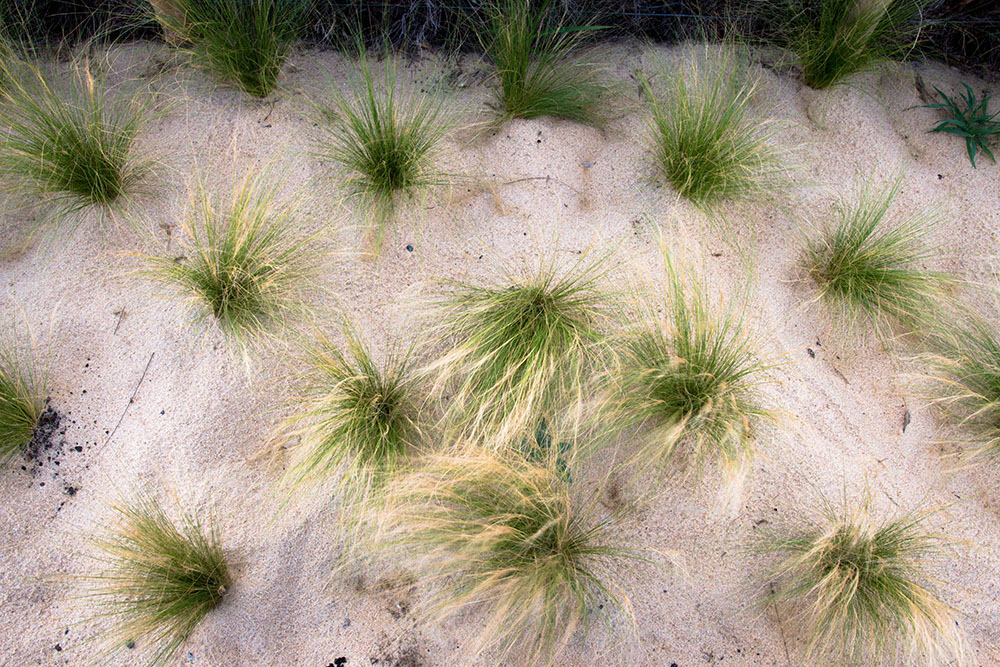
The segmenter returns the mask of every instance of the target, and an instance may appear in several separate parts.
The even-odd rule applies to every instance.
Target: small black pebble
[[[161,410],[160,415],[164,415],[165,414],[165,410]]]
[[[77,491],[76,487],[72,486],[68,486],[65,488],[65,492],[70,496],[74,496]]]
[[[341,667],[347,664],[347,658],[342,656],[337,658],[332,664],[331,667]]]
[[[808,354],[811,358],[815,358],[815,353],[812,349],[807,347],[806,350]]]
[[[350,627],[351,623],[350,619],[348,618],[344,620],[343,625],[344,628]]]
[[[134,649],[135,645],[134,641],[131,641],[131,640],[127,642],[126,647],[128,649]]]
[[[671,665],[671,667],[678,667],[678,664],[676,662],[672,662]]]
[[[413,247],[413,246],[409,244],[405,247],[408,252],[412,252],[414,248]]]
[[[943,175],[941,174],[937,174],[937,178],[940,180],[943,179]]]
[[[62,650],[62,649],[61,645],[57,643],[54,648],[57,652],[61,652]]]

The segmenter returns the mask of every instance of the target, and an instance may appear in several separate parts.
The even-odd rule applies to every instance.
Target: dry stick
[[[779,632],[782,642],[786,659],[788,665],[791,666],[790,657],[786,640],[784,635],[782,622],[776,605],[774,584],[770,583],[771,600],[772,604],[777,622],[778,622]]]
[[[125,307],[123,306],[120,311],[116,326],[113,332],[113,335],[117,335],[117,331],[118,331],[123,318],[125,313]]]
[[[539,176],[525,177],[503,182],[502,185],[509,185],[528,181],[543,180],[547,182],[554,182],[567,188],[578,194],[582,195],[582,192],[571,185],[559,179],[547,175],[545,176]]]
[[[114,428],[109,435],[104,444],[105,447],[111,440],[120,426],[130,405],[133,403],[135,398],[155,355],[155,350],[150,356],[139,380],[127,404]]]

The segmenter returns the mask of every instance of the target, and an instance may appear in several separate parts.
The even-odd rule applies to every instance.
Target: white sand
[[[67,426],[58,468],[49,462],[34,476],[11,463],[0,475],[0,664],[11,665],[81,664],[93,655],[85,609],[58,575],[87,567],[85,534],[109,516],[105,505],[146,486],[189,507],[216,513],[235,568],[235,587],[172,662],[187,665],[326,665],[345,655],[349,664],[460,665],[477,627],[475,614],[438,628],[418,623],[419,587],[406,596],[387,589],[400,572],[371,571],[363,581],[329,576],[338,551],[335,506],[323,493],[298,499],[280,514],[275,470],[253,456],[264,445],[287,391],[281,354],[264,354],[249,380],[216,331],[188,327],[184,307],[135,274],[137,251],[161,248],[185,201],[185,179],[196,166],[224,189],[236,165],[277,165],[287,177],[287,191],[311,187],[309,231],[321,228],[327,249],[356,248],[361,233],[329,167],[309,155],[315,130],[300,92],[324,86],[327,67],[342,85],[351,66],[330,53],[303,52],[294,56],[273,108],[209,84],[204,74],[184,68],[160,82],[174,104],[144,132],[142,147],[164,162],[145,207],[158,247],[142,243],[131,233],[100,229],[90,216],[21,254],[0,259],[2,311],[15,320],[24,315],[50,355],[51,398]],[[1000,502],[996,467],[946,474],[934,441],[949,433],[919,398],[907,394],[906,374],[920,371],[905,347],[891,351],[843,339],[818,309],[803,309],[809,287],[794,281],[801,231],[821,221],[837,193],[847,193],[870,175],[884,183],[902,168],[906,175],[899,211],[932,206],[946,212],[931,241],[941,250],[930,266],[989,284],[1000,223],[1000,168],[984,159],[972,170],[960,139],[926,132],[939,115],[920,106],[910,66],[896,72],[855,78],[858,87],[812,92],[790,74],[765,71],[761,99],[785,128],[777,137],[800,165],[780,203],[727,208],[727,219],[756,266],[752,313],[770,355],[786,353],[791,363],[775,368],[767,396],[788,413],[781,428],[765,429],[739,511],[730,516],[715,509],[715,483],[690,480],[663,486],[663,495],[620,527],[623,544],[681,552],[687,570],[629,565],[625,578],[636,620],[635,634],[613,642],[599,623],[588,639],[571,644],[561,665],[801,665],[801,637],[769,609],[750,609],[765,561],[746,552],[759,530],[778,529],[817,501],[814,487],[834,499],[870,483],[880,508],[949,505],[931,522],[960,543],[954,556],[937,572],[968,638],[974,665],[1000,665]],[[440,162],[446,170],[476,179],[407,213],[387,234],[381,258],[366,262],[351,251],[325,260],[325,297],[315,305],[333,311],[334,295],[377,346],[394,334],[407,341],[419,332],[404,319],[421,283],[433,278],[483,276],[491,264],[536,257],[557,239],[561,256],[617,245],[619,258],[635,275],[657,275],[657,224],[705,273],[715,289],[731,290],[741,274],[741,260],[704,216],[649,179],[650,159],[643,146],[644,115],[632,108],[605,133],[556,120],[518,121],[474,144],[448,141]],[[653,59],[628,43],[614,48],[608,58],[633,101],[632,69]],[[918,66],[926,82],[954,92],[965,78],[941,65]],[[166,49],[161,44],[116,47],[113,63],[141,63]],[[450,95],[449,108],[481,109],[485,90],[476,83]],[[151,355],[156,355],[111,442],[106,435],[120,419]],[[434,69],[417,63],[405,72],[422,82]],[[3,227],[29,224],[30,215],[8,213]],[[136,664],[138,650],[118,656],[112,664]],[[902,433],[904,410],[913,420]]]

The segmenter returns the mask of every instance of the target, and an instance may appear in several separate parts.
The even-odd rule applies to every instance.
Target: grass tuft
[[[265,98],[275,89],[283,65],[306,23],[313,0],[169,0],[170,11],[157,12],[156,17],[172,41],[179,41],[195,61],[227,83],[234,85],[252,97]]]
[[[813,89],[824,89],[839,83],[848,76],[871,69],[882,61],[905,57],[916,45],[920,38],[923,11],[930,4],[930,0],[821,0],[817,2],[802,0],[790,0],[788,10],[789,22],[783,27],[784,41],[797,56],[802,69],[804,82]]]
[[[975,159],[978,152],[984,152],[995,164],[996,160],[988,143],[989,138],[1000,136],[1000,121],[994,119],[1000,117],[1000,110],[991,114],[987,111],[991,95],[986,95],[978,101],[975,93],[969,85],[963,82],[966,92],[961,98],[964,103],[964,108],[954,98],[950,97],[939,89],[934,88],[943,101],[939,103],[924,105],[926,107],[946,110],[950,117],[939,121],[930,132],[945,132],[965,138],[967,150],[972,166],[976,167]]]
[[[5,345],[0,351],[0,463],[20,452],[24,452],[33,437],[34,431],[45,408],[45,393],[44,382],[32,369],[25,355],[10,346]]]
[[[110,619],[111,627],[101,636],[110,652],[135,644],[139,649],[151,651],[151,664],[166,664],[206,615],[220,603],[232,583],[216,527],[207,529],[193,516],[185,515],[180,522],[171,521],[157,501],[147,497],[141,497],[130,504],[113,508],[118,518],[117,526],[92,540],[101,553],[96,558],[100,570],[82,578],[88,588],[84,598],[98,606],[100,618]]]
[[[74,63],[67,83],[31,62],[11,58],[3,64],[5,84],[0,88],[0,124],[6,129],[0,143],[0,167],[11,177],[7,185],[51,206],[65,216],[90,206],[112,209],[127,201],[150,166],[137,159],[133,150],[136,138],[150,116],[150,103],[139,94],[119,97],[111,94],[102,78],[94,76],[87,61]]]
[[[818,287],[818,297],[834,307],[837,318],[854,328],[862,322],[880,338],[887,337],[894,323],[908,331],[918,330],[946,295],[951,280],[944,274],[920,268],[920,264],[932,255],[922,243],[930,222],[927,216],[912,216],[893,226],[888,222],[893,201],[900,189],[902,180],[898,179],[880,192],[863,191],[855,202],[841,201],[835,216],[819,235],[807,242],[803,261],[806,271]]]
[[[303,313],[303,291],[310,283],[314,272],[308,238],[295,236],[297,208],[277,203],[280,182],[270,182],[268,173],[249,174],[236,185],[230,202],[217,200],[202,187],[197,188],[181,225],[183,236],[179,258],[172,256],[147,257],[146,275],[185,294],[195,307],[195,321],[211,319],[245,356],[250,347],[284,331],[296,316]]]
[[[446,351],[427,368],[436,375],[437,388],[450,396],[449,419],[461,431],[492,439],[501,447],[515,441],[525,433],[533,433],[543,417],[556,426],[573,411],[567,407],[580,400],[586,373],[594,361],[598,344],[604,339],[600,329],[608,313],[607,295],[598,287],[605,271],[600,262],[580,259],[567,269],[558,269],[553,261],[543,261],[536,270],[505,271],[495,285],[446,280],[443,294],[432,304],[438,319],[436,334],[446,343]]]
[[[360,55],[360,77],[353,82],[351,99],[334,88],[333,113],[320,114],[328,133],[320,147],[320,155],[334,160],[344,170],[351,193],[362,202],[362,207],[371,217],[375,225],[375,250],[381,246],[385,225],[395,217],[398,199],[403,196],[412,196],[430,187],[444,183],[446,178],[435,166],[436,149],[448,128],[449,120],[442,112],[441,101],[427,94],[398,96],[395,68],[387,57],[385,61],[384,80],[378,82],[367,56]]]
[[[901,659],[919,659],[921,664],[946,664],[963,655],[963,642],[951,609],[937,597],[924,571],[927,564],[941,553],[941,540],[921,527],[928,513],[913,513],[890,519],[875,518],[869,494],[858,506],[837,511],[826,502],[823,515],[789,537],[775,540],[766,550],[784,555],[771,573],[780,584],[764,602],[789,601],[795,610],[796,620],[804,625],[809,637],[807,649],[810,658],[822,653],[834,654],[849,664],[895,664]]]
[[[479,28],[479,39],[487,57],[496,69],[495,97],[497,109],[507,118],[531,118],[549,116],[592,125],[602,125],[609,117],[605,108],[611,89],[599,79],[599,66],[579,58],[580,50],[591,32],[599,27],[591,25],[565,25],[566,17],[557,15],[553,2],[545,0],[534,5],[528,0],[493,0],[486,5],[484,21]]]
[[[773,133],[767,122],[756,119],[752,110],[752,102],[759,82],[729,48],[710,46],[695,55],[675,72],[669,72],[662,93],[655,92],[648,78],[641,79],[651,116],[650,129],[652,149],[657,165],[668,182],[684,197],[700,205],[727,199],[752,199],[774,189],[780,169],[776,155],[768,142]]]
[[[487,618],[472,651],[477,655],[488,649],[495,664],[552,664],[577,630],[585,631],[598,607],[620,608],[623,604],[613,582],[616,567],[638,554],[613,545],[608,520],[595,521],[571,500],[567,479],[552,467],[538,466],[514,456],[508,460],[479,450],[433,456],[393,486],[387,521],[395,528],[395,544],[410,554],[421,554],[416,569],[435,588],[427,602],[429,614],[439,622],[476,604]]]
[[[756,390],[766,379],[762,377],[766,367],[757,354],[755,341],[745,326],[745,308],[724,307],[714,308],[695,279],[686,277],[668,262],[667,279],[662,296],[643,303],[638,326],[622,334],[618,363],[611,373],[608,419],[622,428],[636,428],[643,443],[636,457],[643,464],[665,464],[677,454],[679,448],[689,450],[696,463],[713,462],[731,480],[738,480],[745,473],[753,453],[752,440],[754,426],[775,416],[759,402]]]
[[[296,461],[288,473],[295,483],[331,474],[343,467],[343,481],[354,493],[354,499],[364,501],[376,489],[381,488],[388,477],[397,473],[418,450],[421,430],[415,382],[411,374],[410,354],[391,351],[381,363],[375,360],[368,349],[351,328],[345,326],[343,348],[324,336],[319,340],[309,355],[297,411],[286,425],[288,438],[298,438]]]

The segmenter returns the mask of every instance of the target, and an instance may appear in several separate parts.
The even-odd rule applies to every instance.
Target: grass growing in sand
[[[932,254],[922,242],[931,221],[924,215],[912,215],[895,224],[890,224],[890,211],[901,186],[900,179],[880,191],[865,190],[853,201],[841,201],[835,215],[819,235],[807,241],[803,262],[806,270],[818,288],[818,297],[834,308],[836,317],[853,328],[860,325],[873,330],[880,337],[886,337],[895,323],[908,331],[916,330],[936,311],[951,281],[943,274],[919,267]]]
[[[383,361],[377,362],[352,328],[344,327],[345,344],[341,347],[326,337],[321,338],[310,353],[302,379],[302,395],[296,413],[287,424],[287,436],[300,439],[295,460],[289,474],[294,483],[330,474],[343,468],[343,482],[353,490],[352,499],[363,500],[376,488],[380,488],[387,477],[397,472],[417,450],[420,436],[418,403],[415,380],[411,374],[409,353],[389,352]]]
[[[149,650],[151,664],[166,664],[206,615],[220,603],[232,583],[216,527],[204,527],[196,518],[186,515],[178,522],[171,521],[157,501],[147,497],[141,497],[132,503],[114,508],[118,520],[116,526],[92,541],[102,554],[95,557],[99,570],[81,577],[86,587],[85,599],[95,604],[100,618],[107,619],[112,624],[100,637],[109,653],[134,642],[139,651]]]
[[[667,261],[667,278],[662,295],[643,301],[638,319],[641,324],[621,334],[619,360],[609,376],[610,397],[605,418],[620,428],[638,428],[642,444],[635,457],[642,464],[665,464],[681,450],[688,450],[696,463],[713,462],[731,481],[741,478],[752,456],[752,433],[755,423],[773,418],[773,414],[760,403],[756,390],[763,381],[766,367],[758,358],[756,342],[745,326],[745,308],[728,304],[715,308],[692,276],[686,277]]]
[[[772,133],[769,123],[755,118],[751,105],[759,83],[730,47],[711,46],[695,52],[676,72],[668,72],[661,91],[655,91],[648,78],[641,79],[647,105],[651,113],[650,134],[654,158],[664,177],[683,196],[701,205],[725,199],[747,199],[762,195],[776,187],[780,168],[775,152],[767,143]]]
[[[136,158],[133,149],[137,136],[150,117],[150,101],[139,94],[119,97],[110,93],[102,77],[95,76],[86,60],[73,62],[68,83],[34,63],[16,58],[5,58],[2,65],[4,83],[0,90],[0,124],[5,128],[0,143],[0,168],[7,174],[5,186],[43,202],[65,216],[92,205],[110,209],[123,203],[135,190],[150,165]]]
[[[45,395],[44,382],[34,371],[28,358],[7,341],[1,339],[2,346],[0,350],[0,463],[24,450],[33,437],[34,430],[45,408]]]
[[[789,0],[786,13],[789,18],[781,30],[783,36],[782,43],[795,53],[802,69],[804,83],[815,89],[824,89],[841,82],[850,75],[869,70],[880,62],[904,57],[915,47],[920,36],[923,10],[930,5],[930,0],[822,0],[815,2],[804,0]]]
[[[981,151],[994,162],[996,161],[989,144],[990,139],[1000,136],[1000,121],[994,119],[1000,117],[1000,111],[988,113],[988,104],[992,96],[984,95],[982,99],[978,100],[974,91],[969,85],[963,82],[966,92],[961,97],[964,107],[955,98],[950,97],[939,89],[934,88],[943,101],[939,103],[926,105],[926,107],[946,110],[950,117],[939,121],[931,131],[948,133],[964,138],[971,164],[975,168],[976,164],[975,160],[977,153]]]
[[[595,26],[585,25],[566,25],[564,16],[557,15],[554,2],[547,0],[533,6],[528,0],[493,0],[486,5],[484,22],[479,27],[479,39],[487,57],[496,68],[494,93],[497,110],[506,118],[532,118],[550,116],[592,125],[601,125],[609,116],[606,107],[611,89],[599,79],[599,66],[580,58],[580,49]]]
[[[270,181],[268,174],[249,174],[236,186],[229,202],[216,199],[202,187],[197,188],[180,226],[182,230],[180,257],[172,256],[148,257],[147,276],[178,290],[194,305],[197,321],[213,319],[239,351],[246,354],[251,346],[283,331],[304,310],[303,291],[309,285],[314,273],[308,239],[295,234],[297,209],[277,202],[280,183]]]
[[[258,98],[267,97],[276,87],[282,67],[306,23],[313,0],[168,0],[170,10],[156,13],[157,19],[172,38],[182,43],[182,49],[190,54],[194,61],[213,73],[222,80],[239,88],[249,95]]]
[[[809,639],[807,650],[810,657],[829,652],[849,664],[896,664],[901,659],[918,659],[923,664],[946,664],[962,655],[964,645],[951,610],[934,592],[924,569],[940,553],[941,541],[922,527],[927,513],[913,513],[890,519],[875,518],[869,495],[858,506],[838,511],[825,502],[822,516],[789,537],[776,539],[766,550],[784,555],[771,574],[780,582],[775,592],[764,601],[788,601],[795,612],[795,620],[805,626]]]
[[[374,75],[368,57],[362,53],[359,60],[360,76],[353,84],[351,98],[347,97],[334,88],[332,113],[323,113],[321,119],[328,131],[320,147],[320,156],[330,158],[341,166],[352,194],[362,202],[362,207],[374,221],[376,250],[380,247],[386,223],[394,218],[398,199],[403,196],[412,196],[432,186],[445,183],[445,176],[435,166],[436,148],[449,127],[449,120],[442,111],[441,101],[428,94],[399,96],[395,68],[388,57],[384,60],[385,73],[381,80]]]
[[[595,520],[572,500],[566,478],[552,467],[535,465],[517,457],[504,458],[480,451],[466,451],[460,454],[436,455],[392,486],[388,521],[396,527],[395,544],[419,556],[414,568],[433,588],[426,610],[437,622],[477,605],[487,617],[485,627],[477,633],[473,653],[490,650],[494,664],[553,664],[574,633],[586,630],[600,604],[613,609],[625,605],[614,584],[615,570],[638,556],[635,552],[615,546],[608,521]]]
[[[599,286],[605,270],[600,261],[581,259],[563,270],[552,260],[542,262],[537,268],[503,272],[491,285],[447,280],[442,294],[432,305],[438,320],[436,333],[447,349],[428,369],[437,375],[437,388],[450,395],[449,417],[458,430],[494,439],[502,447],[526,433],[533,433],[542,417],[572,419],[569,405],[579,401],[586,376],[602,338],[600,330],[609,310],[608,297]]]

